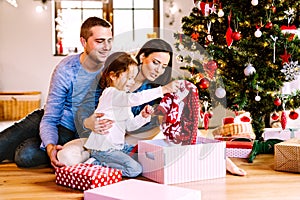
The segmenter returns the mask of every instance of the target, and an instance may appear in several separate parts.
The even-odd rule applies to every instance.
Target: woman
[[[166,84],[171,81],[172,74],[172,64],[173,52],[171,47],[168,43],[161,39],[152,39],[147,42],[143,45],[139,51],[136,56],[139,66],[139,73],[135,79],[135,83],[133,87],[131,87],[131,92],[136,92]],[[107,129],[111,128],[112,121],[108,120],[101,120],[102,114],[100,113],[93,113],[96,105],[88,107],[84,106],[81,108],[79,108],[78,119],[81,119],[81,124],[79,121],[79,127],[82,123],[84,132],[78,134],[84,137],[87,130],[91,130],[95,133],[102,134],[108,133]],[[150,123],[147,124],[141,128],[137,131],[130,133],[131,137],[134,133],[138,139],[147,139],[154,136],[159,133],[159,130],[154,128],[159,127],[159,122],[157,118],[153,118]],[[227,169],[231,174],[243,176],[247,173],[242,169],[238,168],[228,157],[226,160],[226,164]],[[132,111],[136,116],[143,109],[145,105],[133,107]],[[84,118],[83,113],[84,115],[84,110],[90,113],[90,117]],[[99,97],[92,96],[88,99],[98,99]],[[152,105],[156,103],[155,100],[149,104]],[[129,153],[133,148],[128,148]]]

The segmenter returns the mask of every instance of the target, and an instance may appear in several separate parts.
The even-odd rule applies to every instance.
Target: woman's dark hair
[[[104,89],[105,88],[111,86],[112,79],[111,81],[110,76],[112,73],[117,77],[119,77],[121,73],[122,73],[128,70],[130,65],[136,65],[138,64],[135,58],[131,55],[125,52],[115,52],[110,55],[107,58],[104,64],[104,70],[101,75],[100,82],[100,87]]]
[[[147,57],[151,54],[157,52],[165,52],[169,53],[170,57],[170,62],[169,60],[168,66],[165,70],[165,72],[154,81],[152,83],[160,85],[164,85],[170,82],[172,77],[172,69],[173,61],[172,63],[173,57],[173,51],[171,45],[165,41],[161,39],[152,39],[148,41],[147,41],[141,48],[137,54],[136,57],[138,64],[141,64],[140,55],[143,54],[144,54],[145,57]]]

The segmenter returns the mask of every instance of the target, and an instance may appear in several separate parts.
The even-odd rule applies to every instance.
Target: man
[[[67,56],[57,65],[52,75],[47,100],[44,109],[35,111],[19,122],[0,133],[0,161],[7,159],[14,160],[19,167],[34,167],[47,164],[49,163],[49,157],[52,167],[62,167],[64,165],[57,160],[57,151],[61,149],[63,144],[78,137],[74,121],[74,116],[76,112],[92,83],[100,71],[102,66],[112,47],[112,27],[110,23],[97,17],[90,17],[82,23],[80,34],[80,39],[81,43],[84,48],[84,52],[80,54]]]

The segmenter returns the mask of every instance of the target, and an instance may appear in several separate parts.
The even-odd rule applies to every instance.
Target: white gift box
[[[157,200],[161,199],[166,200],[201,200],[201,192],[197,190],[188,189],[174,186],[170,186],[156,183],[152,182],[137,180],[133,179],[129,179],[110,185],[104,187],[100,187],[84,191],[84,199],[87,200],[120,200]]]
[[[284,130],[283,130],[280,128],[265,128],[263,133],[262,136],[263,137],[265,141],[269,139],[273,139],[288,140],[292,138],[300,138],[300,129],[296,128],[287,128]]]
[[[226,146],[226,142],[206,138],[198,137],[197,140],[197,144],[193,145],[187,145],[183,146],[179,145],[171,145],[163,139],[153,140],[142,140],[138,142],[138,159],[143,167],[143,176],[160,183],[171,184],[195,181],[225,177],[226,173],[226,154],[225,150]]]

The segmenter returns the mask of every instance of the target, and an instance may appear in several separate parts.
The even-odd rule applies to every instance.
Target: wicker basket
[[[255,139],[256,136],[253,131],[252,125],[249,123],[234,123],[232,124],[227,124],[219,127],[214,130],[213,131],[212,133],[214,137],[221,137],[242,138],[246,138]]]
[[[28,114],[36,109],[40,108],[41,100],[41,92],[33,91],[31,92],[0,92],[0,120],[4,121],[7,120],[18,120],[24,117]]]

